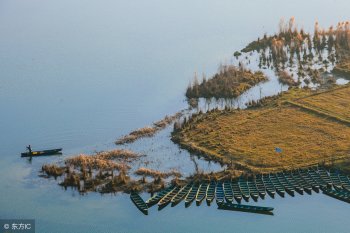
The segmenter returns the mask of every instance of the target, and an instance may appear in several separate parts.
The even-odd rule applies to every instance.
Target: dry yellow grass
[[[157,127],[153,127],[147,126],[142,128],[131,132],[131,133],[120,138],[115,142],[118,145],[122,145],[127,143],[131,143],[135,141],[140,138],[145,137],[150,137],[154,136],[157,132]]]
[[[58,166],[54,164],[46,164],[42,166],[42,172],[46,173],[46,175],[50,177],[51,176],[55,177],[55,178],[59,176],[63,175],[64,171],[64,168]]]
[[[100,170],[126,170],[130,169],[130,166],[124,163],[117,163],[111,160],[102,157],[97,155],[93,156],[82,154],[79,155],[71,158],[66,159],[65,162],[67,166],[72,166],[78,168],[84,167],[87,168],[89,167],[93,169]]]
[[[280,100],[275,105],[261,108],[237,111],[233,113],[223,112],[215,112],[204,115],[201,119],[184,128],[175,135],[180,143],[189,149],[206,154],[212,159],[228,164],[237,164],[244,169],[256,172],[269,172],[284,169],[291,169],[340,158],[349,157],[350,147],[350,127],[343,123],[312,111],[287,104],[281,104]],[[345,104],[350,105],[350,97],[345,95],[349,92],[350,86],[335,91],[311,96],[304,99],[314,103],[318,103],[330,113],[348,117],[348,109],[338,107]],[[274,151],[277,146],[284,151],[280,155]],[[293,92],[280,98],[285,100],[287,96],[293,96]],[[339,95],[344,96],[341,101]]]
[[[194,78],[193,84],[188,87],[186,91],[186,96],[188,99],[195,98],[235,98],[242,94],[245,91],[257,84],[261,82],[267,81],[268,79],[261,71],[253,72],[247,69],[242,66],[237,67],[233,65],[220,65],[218,73],[208,80],[205,79],[199,84],[196,74]]]
[[[131,162],[140,158],[143,155],[140,155],[132,151],[125,149],[115,149],[113,150],[100,152],[96,154],[96,157],[103,160],[117,160],[123,162]]]
[[[135,171],[136,176],[137,175],[142,176],[156,177],[167,178],[171,176],[180,177],[181,177],[181,173],[175,170],[172,170],[167,172],[163,172],[147,168],[142,167]]]
[[[159,131],[163,129],[167,126],[169,125],[177,119],[182,116],[183,112],[178,112],[173,115],[169,116],[165,116],[163,119],[156,122],[154,122],[152,126],[148,126],[135,130],[124,136],[116,140],[115,144],[117,145],[121,145],[129,143],[132,143],[141,138],[148,137],[152,137]]]
[[[308,107],[315,109],[333,116],[341,118],[350,121],[350,86],[345,86],[347,87],[343,87],[328,91],[324,93],[317,94],[304,98],[298,100],[297,102]]]

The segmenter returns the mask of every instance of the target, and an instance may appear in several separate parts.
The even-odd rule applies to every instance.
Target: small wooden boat
[[[130,195],[130,198],[135,205],[143,214],[148,215],[148,207],[146,203],[144,201],[136,192],[132,192]]]
[[[348,191],[350,191],[350,182],[349,178],[345,175],[343,174],[339,174],[338,176],[343,188],[347,190]]]
[[[329,175],[332,181],[333,186],[337,191],[338,189],[338,191],[342,189],[342,185],[340,180],[338,174],[334,172],[330,172]]]
[[[186,208],[189,207],[194,200],[197,194],[199,188],[198,184],[193,184],[191,189],[187,195],[186,194],[185,201],[185,206]]]
[[[339,191],[338,190],[334,190],[334,192],[336,192],[340,195],[345,197],[350,198],[350,192],[344,189]]]
[[[311,185],[312,189],[316,192],[318,193],[320,188],[320,187],[317,182],[313,179],[312,178],[306,170],[300,169],[299,168],[299,173],[300,175],[305,181],[306,182],[310,185]]]
[[[211,203],[215,198],[216,183],[215,181],[211,181],[208,187],[206,195],[206,200],[208,207]]]
[[[266,195],[266,190],[265,185],[262,179],[261,175],[257,175],[255,179],[255,181],[259,194],[262,199],[264,199],[264,198]]]
[[[324,168],[320,167],[317,171],[320,176],[324,181],[325,182],[326,182],[328,187],[332,187],[332,182],[331,178],[330,178],[328,173]]]
[[[289,182],[286,178],[283,173],[279,172],[281,173],[277,173],[276,176],[278,180],[284,188],[287,193],[292,196],[294,196],[294,192],[295,192],[294,188]]]
[[[316,172],[313,168],[309,168],[308,171],[309,175],[316,181],[322,191],[323,190],[329,188],[326,182],[321,178],[320,174]]]
[[[271,174],[269,175],[270,181],[271,181],[275,188],[277,193],[282,197],[286,196],[285,195],[285,190],[283,186],[279,181],[275,174]]]
[[[272,197],[270,198],[274,198],[276,191],[276,190],[270,179],[268,174],[263,174],[262,179],[263,177],[263,181],[265,185],[267,193]]]
[[[262,214],[273,215],[273,212],[271,212],[275,209],[272,207],[267,207],[255,206],[238,204],[228,203],[223,203],[218,206],[218,209],[229,210],[246,212],[257,213]]]
[[[180,188],[179,186],[175,186],[174,189],[169,192],[162,198],[160,200],[158,203],[159,209],[160,210],[169,204],[172,198],[179,192]]]
[[[242,196],[247,202],[249,201],[250,193],[248,185],[246,180],[242,177],[240,177],[238,182],[242,195]]]
[[[27,152],[21,153],[21,157],[34,157],[43,156],[54,155],[61,154],[62,148],[57,148],[59,149],[54,149],[38,151]]]
[[[298,171],[295,171],[291,173],[293,178],[300,186],[301,187],[303,188],[305,192],[311,195],[312,191],[312,189],[311,185],[306,182],[301,176]]]
[[[162,190],[156,194],[154,195],[146,201],[147,206],[150,207],[156,204],[168,193],[173,190],[173,188],[175,187],[171,186],[167,188]]]
[[[231,186],[232,190],[235,200],[239,203],[241,203],[242,198],[242,194],[238,183],[235,181],[231,181]]]
[[[338,191],[329,189],[325,189],[327,190],[323,190],[323,192],[324,194],[334,198],[345,202],[350,203],[350,193],[349,195],[345,195]]]
[[[248,180],[248,182],[247,183],[249,188],[250,194],[252,198],[255,202],[258,200],[259,194],[257,187],[254,181],[252,180]]]
[[[227,180],[223,183],[224,195],[227,202],[233,202],[233,193],[231,185],[231,182]]]
[[[171,200],[171,205],[172,207],[175,206],[182,201],[189,192],[191,190],[192,186],[192,184],[188,184],[186,185],[180,189],[180,190]]]
[[[304,190],[293,177],[290,173],[285,172],[283,173],[287,181],[289,182],[296,192],[297,192],[301,195],[303,195],[304,191]]]
[[[224,193],[222,181],[221,183],[220,181],[217,183],[215,195],[216,197],[216,201],[218,205],[224,202]]]
[[[199,187],[198,191],[196,195],[196,204],[199,206],[204,199],[205,199],[208,187],[209,187],[209,183],[207,182],[203,182],[205,183],[201,183]]]

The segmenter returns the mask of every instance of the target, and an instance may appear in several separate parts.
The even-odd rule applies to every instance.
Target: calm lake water
[[[111,0],[93,1],[71,0],[1,0],[0,5],[0,185],[0,218],[36,218],[37,232],[47,233],[64,232],[279,232],[349,232],[350,205],[320,194],[272,199],[268,198],[258,204],[275,207],[275,216],[266,216],[217,210],[215,205],[185,208],[182,203],[173,208],[167,207],[161,211],[151,208],[149,216],[145,216],[134,207],[126,194],[109,195],[89,194],[83,197],[71,190],[65,191],[58,186],[56,181],[38,178],[41,164],[60,161],[71,155],[115,148],[113,141],[133,129],[142,127],[185,108],[184,92],[194,72],[211,74],[215,72],[220,62],[230,62],[234,51],[238,50],[264,33],[275,33],[280,17],[295,16],[298,23],[307,30],[312,29],[316,19],[325,27],[349,18],[350,3],[346,0],[306,1],[299,0],[282,2],[277,0],[255,1],[182,1],[130,1]],[[169,140],[170,127],[151,139],[145,139],[126,147],[147,154],[156,162],[152,166],[164,169],[177,168],[187,175],[193,172],[194,167],[187,152],[181,150]],[[63,157],[33,159],[31,163],[18,156],[28,143],[38,149],[54,147],[64,147]],[[197,159],[202,170],[219,170],[220,166]],[[262,95],[267,95],[277,87],[265,88]],[[257,87],[250,95],[259,95]]]

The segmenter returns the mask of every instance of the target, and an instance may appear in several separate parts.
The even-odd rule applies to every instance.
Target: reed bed
[[[159,131],[163,129],[174,121],[182,116],[182,112],[179,112],[171,116],[166,116],[161,120],[154,122],[152,126],[148,126],[135,130],[124,136],[116,140],[115,144],[117,145],[121,145],[129,143],[132,143],[141,138],[148,137],[152,137]]]
[[[196,75],[195,75],[193,83],[189,85],[186,91],[186,96],[188,99],[195,98],[235,98],[258,83],[269,80],[261,71],[253,72],[245,68],[241,65],[240,67],[236,67],[232,65],[221,65],[219,68],[219,72],[209,79],[204,78],[200,84],[199,82]]]
[[[115,149],[115,150],[99,152],[96,154],[96,158],[104,160],[116,160],[126,162],[131,162],[139,159],[142,155],[136,153],[132,151],[124,149]]]
[[[42,166],[42,172],[44,172],[47,176],[51,177],[52,176],[56,178],[63,175],[65,170],[65,169],[54,164],[46,164]]]
[[[80,184],[80,175],[75,172],[73,172],[68,174],[67,175],[64,179],[60,184],[62,186],[66,188],[69,187],[78,188],[79,192],[81,187]]]
[[[130,169],[130,166],[124,163],[117,163],[113,161],[107,159],[102,156],[97,155],[93,156],[82,154],[79,155],[65,160],[66,167],[67,166],[72,166],[76,168],[82,168],[80,167],[91,168],[97,170],[126,170]]]
[[[140,138],[145,137],[151,137],[155,135],[157,131],[157,128],[155,127],[146,126],[146,127],[141,128],[133,131],[126,135],[116,140],[118,141],[114,142],[118,145],[126,144],[127,143],[131,143],[135,141]]]
[[[173,170],[166,172],[162,172],[160,171],[147,168],[142,167],[135,171],[135,174],[141,176],[156,177],[167,178],[173,176],[177,177],[181,177],[181,173],[175,170]]]
[[[130,193],[132,191],[143,191],[156,192],[164,188],[166,184],[165,179],[171,177],[175,177],[171,182],[183,183],[183,180],[178,180],[181,175],[177,170],[171,170],[167,172],[163,172],[145,168],[140,168],[134,173],[143,177],[138,180],[132,179],[129,175],[130,166],[126,163],[132,162],[140,158],[141,155],[128,150],[117,149],[111,151],[99,152],[93,155],[89,155],[81,154],[65,160],[64,166],[59,166],[54,164],[50,165],[43,165],[42,170],[48,177],[52,176],[57,177],[63,176],[59,184],[65,188],[70,187],[78,190],[82,194],[89,192],[111,193],[120,192]],[[151,180],[147,180],[146,177],[151,177]],[[115,162],[120,160],[120,163]]]
[[[44,165],[41,170],[49,176],[53,176],[56,178],[63,175],[62,181],[58,184],[66,188],[69,187],[77,188],[80,193],[83,193],[93,191],[104,193],[109,192],[113,192],[113,190],[122,191],[132,181],[126,172],[131,168],[128,164],[138,159],[142,156],[129,150],[119,149],[101,152],[91,155],[82,154],[66,159],[63,166],[59,166],[55,164]]]

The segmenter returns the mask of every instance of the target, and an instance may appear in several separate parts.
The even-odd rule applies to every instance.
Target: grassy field
[[[340,118],[345,119],[350,121],[350,90],[349,86],[344,88],[339,88],[320,94],[312,95],[308,97],[299,99],[297,102],[301,104],[329,114]]]
[[[349,157],[350,147],[350,127],[336,118],[328,117],[326,113],[344,118],[350,119],[350,110],[345,106],[350,106],[350,86],[319,94],[310,94],[306,91],[309,97],[298,99],[302,94],[297,91],[286,94],[264,107],[232,112],[213,112],[199,116],[173,136],[183,146],[206,155],[211,159],[227,164],[233,164],[245,170],[256,172],[269,172],[284,169],[291,169],[327,161],[342,159]],[[291,105],[287,101],[297,102],[302,107]],[[275,153],[275,147],[282,148],[282,153]],[[323,114],[319,114],[318,109],[322,109]]]

